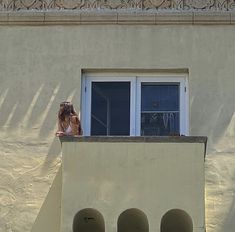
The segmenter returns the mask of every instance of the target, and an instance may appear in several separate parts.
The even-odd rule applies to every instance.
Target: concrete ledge
[[[156,16],[156,24],[193,24],[193,13],[171,13],[167,14],[163,13],[157,13]]]
[[[101,24],[105,23],[110,24],[116,24],[117,22],[117,14],[115,13],[100,13],[100,14],[89,12],[83,12],[85,13],[81,13],[81,23],[86,24],[93,24],[91,23]]]
[[[147,143],[202,143],[206,144],[207,142],[207,137],[201,136],[150,136],[135,136],[137,137],[131,136],[61,136],[63,137],[59,137],[61,142],[112,142],[122,142],[126,143],[126,142]]]
[[[81,14],[79,13],[72,13],[62,12],[58,14],[57,12],[51,12],[49,13],[44,13],[44,19],[42,23],[55,24],[64,24],[72,22],[78,22],[76,23],[80,24],[81,18]]]
[[[235,13],[231,13],[230,16],[231,20],[231,24],[235,24]]]
[[[207,24],[231,24],[231,13],[210,13],[204,14],[206,13],[202,13],[198,12],[200,13],[194,13],[194,21],[193,19],[194,24],[202,24],[200,23]]]
[[[155,19],[156,17],[154,13],[131,13],[133,14],[127,13],[118,13],[117,16],[117,23],[120,24],[155,24]]]
[[[7,23],[8,21],[8,13],[0,13],[0,24],[3,23]]]
[[[148,25],[152,25],[154,24],[159,25],[174,24],[179,25],[183,24],[188,25],[195,25],[193,24],[202,25],[221,25],[219,24],[229,25],[234,24],[235,20],[235,13],[233,12],[164,12],[141,12],[121,11],[123,12],[115,11],[111,12],[99,11],[87,11],[89,12],[81,11],[61,11],[39,12],[21,12],[23,11],[16,12],[0,12],[0,25],[66,25],[89,24],[93,25],[108,24],[124,24],[129,25],[133,24]]]

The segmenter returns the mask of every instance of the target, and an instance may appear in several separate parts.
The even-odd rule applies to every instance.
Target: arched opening
[[[141,210],[132,208],[133,209],[128,209],[121,213],[118,219],[118,232],[148,232],[149,230],[149,226],[147,217]]]
[[[169,210],[162,218],[161,223],[161,232],[193,232],[193,223],[191,218],[185,211],[178,209],[171,209],[173,210]]]
[[[105,226],[104,219],[101,213],[98,211],[94,209],[90,208],[86,208],[78,212],[75,216],[73,222],[73,232],[105,232]]]

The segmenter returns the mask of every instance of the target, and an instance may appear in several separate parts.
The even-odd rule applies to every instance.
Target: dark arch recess
[[[121,213],[118,219],[118,232],[148,232],[149,230],[149,226],[147,216],[141,210],[134,208],[130,208],[132,209],[128,209]]]
[[[90,208],[86,208],[79,211],[75,216],[73,222],[73,232],[105,232],[105,226],[104,219],[101,213],[98,211],[94,209]]]
[[[171,209],[173,210],[169,210],[166,214],[165,213],[161,220],[161,232],[193,232],[193,223],[191,218],[188,213],[183,210],[179,209]]]

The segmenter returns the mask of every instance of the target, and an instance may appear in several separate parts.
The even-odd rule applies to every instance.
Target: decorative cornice
[[[69,25],[76,24],[152,24],[228,24],[226,25],[235,24],[235,0],[0,0],[0,25],[50,25],[67,24]]]
[[[114,11],[112,10],[121,11],[125,10],[152,11],[182,11],[186,12],[193,11],[207,11],[211,12],[226,11],[235,11],[235,0],[0,0],[0,11],[4,12],[21,11],[38,11],[42,12],[47,11],[59,11],[63,10],[68,11],[90,11],[99,10]]]

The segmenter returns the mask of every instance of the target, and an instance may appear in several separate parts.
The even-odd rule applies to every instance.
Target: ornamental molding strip
[[[63,10],[68,11],[91,11],[98,10],[115,11],[131,10],[146,11],[182,11],[186,12],[193,11],[205,11],[209,12],[228,11],[235,11],[235,0],[0,0],[0,11],[6,12],[19,11],[48,11],[55,10],[59,11]]]
[[[0,25],[71,25],[88,24],[138,24],[155,25],[164,24],[218,24],[235,25],[235,0],[0,0]]]

